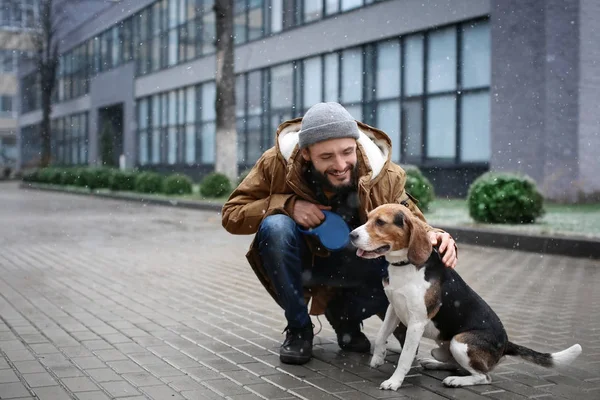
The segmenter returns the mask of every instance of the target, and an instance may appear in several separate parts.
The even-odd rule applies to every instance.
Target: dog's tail
[[[580,345],[576,344],[562,351],[554,353],[541,353],[523,346],[518,345],[511,342],[508,342],[504,355],[515,356],[519,357],[529,362],[548,368],[562,367],[570,364],[581,354],[582,350]]]

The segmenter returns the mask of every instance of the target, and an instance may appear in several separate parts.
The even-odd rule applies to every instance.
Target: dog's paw
[[[384,364],[384,357],[379,356],[381,355],[374,354],[372,358],[371,357],[370,366],[372,368],[376,368]]]
[[[397,391],[398,387],[399,389],[402,384],[402,381],[401,381],[390,379],[387,380],[381,383],[380,388],[380,389],[385,390],[392,390]]]
[[[463,377],[455,376],[449,376],[442,381],[443,384],[448,387],[462,387],[464,384],[463,380],[464,381]]]
[[[429,358],[425,358],[418,360],[418,361],[424,369],[434,370],[438,369],[441,363],[435,359]]]

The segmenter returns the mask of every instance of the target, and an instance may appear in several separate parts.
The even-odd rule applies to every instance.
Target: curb
[[[198,201],[175,199],[167,199],[151,197],[146,197],[142,195],[138,196],[132,196],[122,195],[115,193],[91,192],[84,192],[63,190],[55,187],[41,186],[29,183],[21,183],[19,187],[22,189],[47,191],[50,192],[70,194],[90,197],[94,197],[126,201],[151,205],[157,205],[192,209],[210,211],[216,211],[220,212],[222,209],[222,204],[208,201]]]
[[[546,236],[515,233],[504,231],[500,232],[496,231],[453,226],[436,225],[436,227],[442,229],[452,235],[455,240],[459,243],[489,247],[508,249],[545,254],[560,255],[581,258],[600,259],[600,240],[577,237],[557,236]],[[111,193],[67,191],[55,187],[41,186],[29,183],[21,183],[19,188],[24,189],[37,190],[121,200],[145,204],[166,206],[208,211],[215,211],[220,212],[223,204],[208,201],[171,199],[164,199],[151,197],[137,196],[136,197]]]

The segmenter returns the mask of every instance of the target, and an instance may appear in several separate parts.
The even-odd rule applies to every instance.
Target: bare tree
[[[216,16],[216,96],[215,104],[216,118],[216,146],[215,171],[225,174],[233,182],[237,181],[238,171],[237,148],[235,83],[234,58],[234,0],[215,0],[214,9]]]

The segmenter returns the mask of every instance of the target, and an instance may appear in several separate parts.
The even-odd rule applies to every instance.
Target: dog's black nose
[[[349,236],[351,240],[355,240],[359,238],[358,237],[359,235],[353,231],[354,232],[350,232]]]

